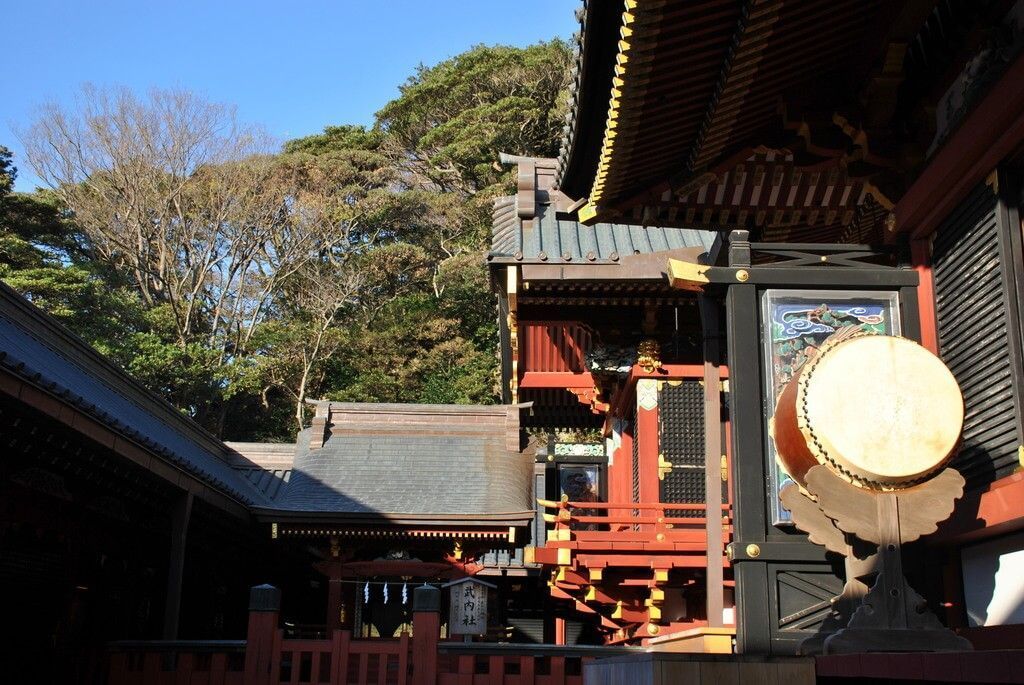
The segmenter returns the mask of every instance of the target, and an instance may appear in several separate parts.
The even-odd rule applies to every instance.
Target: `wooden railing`
[[[538,499],[538,504],[545,510],[543,516],[550,529],[545,547],[537,547],[534,557],[538,563],[565,563],[557,560],[559,549],[570,549],[575,553],[627,548],[632,544],[637,550],[669,552],[679,555],[695,555],[693,566],[705,565],[696,555],[706,559],[707,550],[706,517],[707,506],[703,504],[671,503],[621,503],[554,501]],[[731,506],[723,503],[720,507],[725,534],[723,542],[727,543],[731,536]],[[704,512],[706,516],[671,516],[667,514],[682,511]],[[724,544],[720,554],[724,557]]]
[[[270,682],[274,684],[321,683],[351,683],[359,685],[378,683],[389,685],[404,685],[408,682],[410,650],[410,636],[404,633],[399,639],[352,640],[350,631],[334,630],[330,640],[284,640],[280,628],[275,638],[277,646],[270,668],[271,678]]]
[[[620,656],[631,651],[642,652],[647,650],[618,647],[535,645],[441,642],[438,648],[443,658],[440,663],[437,685],[489,685],[493,683],[504,685],[582,685],[583,665],[590,660],[606,656]]]
[[[109,665],[109,684],[114,685],[174,685],[182,682],[209,685],[241,685],[245,682],[244,675],[246,640],[148,641],[123,641],[110,644]]]
[[[333,630],[330,639],[286,639],[279,625],[279,594],[267,601],[269,586],[255,587],[250,614],[247,640],[230,641],[123,641],[109,645],[109,685],[310,685],[474,685],[497,683],[503,685],[582,685],[582,663],[598,656],[622,655],[624,648],[521,645],[441,641],[439,619],[440,589],[428,588],[435,595],[421,602],[421,587],[414,594],[413,635],[404,634],[398,639],[352,639],[350,631]]]

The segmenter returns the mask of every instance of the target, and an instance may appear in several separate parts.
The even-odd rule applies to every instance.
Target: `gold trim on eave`
[[[629,53],[634,32],[632,26],[643,9],[638,9],[639,0],[625,0],[625,6],[621,18],[616,65],[610,91],[609,105],[606,117],[606,123],[600,150],[598,165],[588,201],[576,212],[580,222],[588,225],[599,222],[599,206],[606,190],[604,180],[607,176],[609,163],[612,156],[616,134],[616,121],[620,109],[623,90],[627,85],[627,64],[629,60]]]

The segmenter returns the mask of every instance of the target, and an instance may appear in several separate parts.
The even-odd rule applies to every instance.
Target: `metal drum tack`
[[[890,490],[912,486],[940,470],[956,450],[963,423],[964,403],[957,382],[942,361],[913,341],[898,337],[857,333],[827,342],[790,380],[778,398],[771,429],[781,464],[794,480],[806,487],[805,475],[812,466],[823,464],[839,477],[859,487],[877,490]]]

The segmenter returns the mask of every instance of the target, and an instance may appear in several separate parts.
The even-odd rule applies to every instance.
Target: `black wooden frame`
[[[809,541],[800,531],[773,526],[770,517],[765,421],[769,408],[764,406],[761,304],[761,292],[770,287],[898,291],[903,335],[920,341],[918,298],[918,273],[910,269],[865,263],[850,257],[868,257],[871,251],[861,246],[837,245],[763,245],[747,243],[747,231],[735,231],[728,237],[728,266],[745,271],[745,280],[725,286],[727,356],[730,376],[730,406],[732,462],[734,490],[734,542],[729,546],[736,580],[738,653],[793,654],[813,629],[784,629],[779,584],[782,579],[815,587],[819,598],[842,586],[842,560]],[[792,257],[792,261],[752,266],[752,254],[762,249]],[[803,615],[827,613],[828,605],[820,601],[806,609]],[[831,266],[812,266],[831,254],[843,256]],[[817,574],[821,581],[809,584],[804,577]],[[801,615],[798,611],[791,623],[800,624]]]

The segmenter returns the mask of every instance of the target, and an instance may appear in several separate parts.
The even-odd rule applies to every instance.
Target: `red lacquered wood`
[[[804,478],[809,469],[819,463],[808,447],[805,437],[798,425],[798,413],[797,398],[799,381],[806,368],[805,366],[789,380],[776,404],[772,432],[778,456],[788,474],[801,485],[806,485]]]

